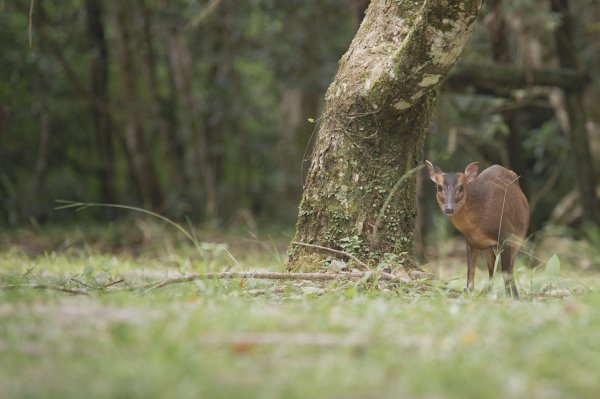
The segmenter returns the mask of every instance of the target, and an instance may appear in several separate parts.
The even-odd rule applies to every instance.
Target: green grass
[[[27,244],[5,235],[0,272],[1,284],[50,282],[82,287],[102,284],[122,278],[126,281],[88,296],[75,296],[55,291],[27,289],[0,289],[0,398],[94,398],[98,397],[147,398],[471,398],[525,397],[529,398],[598,397],[600,393],[600,295],[597,275],[563,267],[558,273],[524,270],[518,275],[523,301],[506,300],[499,280],[491,297],[472,296],[449,291],[449,287],[462,288],[465,270],[461,265],[443,272],[445,284],[433,283],[430,291],[401,287],[374,288],[356,284],[277,283],[268,281],[204,281],[173,285],[150,291],[122,289],[128,286],[178,273],[238,267],[218,249],[224,241],[243,268],[281,270],[286,237],[276,240],[246,239],[243,234],[223,235],[212,241],[199,253],[174,237],[149,228],[138,246],[120,254],[105,250],[105,239],[123,240],[90,233],[90,242],[72,238],[80,233],[45,236],[43,232],[29,236]],[[43,243],[35,253],[28,250],[36,239]]]

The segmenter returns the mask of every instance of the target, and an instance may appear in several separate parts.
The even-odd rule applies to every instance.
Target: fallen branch
[[[294,241],[292,241],[291,244],[314,248],[330,252],[350,258],[350,259],[367,270],[372,270],[367,264],[363,262],[355,256],[347,252],[318,245],[305,243]]]
[[[126,280],[122,279],[118,279],[118,280],[110,282],[99,287],[102,288],[107,288],[124,282]]]
[[[294,280],[321,281],[330,281],[347,279],[358,280],[362,279],[371,280],[379,280],[407,284],[412,282],[412,279],[385,272],[370,272],[313,273],[262,272],[214,272],[195,274],[180,275],[167,278],[161,281],[139,286],[127,286],[126,290],[133,290],[144,289],[148,291],[174,284],[203,280],[238,279]],[[87,285],[88,290],[76,289],[58,285],[42,284],[12,284],[0,285],[0,289],[20,289],[24,288],[54,290],[76,295],[87,295],[91,292],[96,291],[100,291],[108,287],[124,282],[124,278],[103,286],[95,287]]]
[[[62,286],[57,286],[46,284],[8,284],[6,285],[0,285],[0,289],[20,289],[24,288],[35,289],[52,290],[59,291],[76,295],[87,295],[90,293],[87,291],[78,289],[74,289]]]
[[[341,279],[355,279],[370,278],[394,282],[409,283],[413,281],[404,277],[394,275],[390,273],[382,272],[377,273],[373,272],[355,272],[333,273],[298,273],[276,272],[212,272],[214,273],[191,274],[171,277],[156,283],[151,284],[141,287],[150,290],[161,288],[168,285],[198,280],[221,279],[259,279],[284,280],[331,281]]]
[[[470,87],[474,88],[476,94],[500,96],[510,95],[511,90],[527,89],[533,86],[556,87],[569,91],[575,91],[579,90],[590,82],[589,75],[575,70],[563,68],[556,69],[540,68],[528,69],[493,63],[464,63],[455,67],[444,83],[443,87],[446,91],[465,92]]]

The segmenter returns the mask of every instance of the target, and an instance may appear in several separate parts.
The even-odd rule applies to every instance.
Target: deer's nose
[[[455,207],[445,206],[444,209],[444,213],[449,215],[454,213],[455,211]]]

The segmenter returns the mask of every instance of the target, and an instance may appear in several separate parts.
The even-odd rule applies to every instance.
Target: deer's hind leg
[[[489,281],[487,287],[485,291],[486,293],[490,291],[492,288],[493,276],[494,278],[496,256],[492,247],[481,251],[483,254],[486,260],[487,266],[488,267]]]
[[[505,288],[507,296],[511,296],[515,299],[519,299],[519,295],[514,278],[513,272],[514,262],[516,255],[517,249],[509,245],[503,248],[501,252],[502,272],[505,283]]]

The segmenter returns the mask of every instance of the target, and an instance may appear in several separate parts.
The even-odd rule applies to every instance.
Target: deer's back
[[[474,246],[481,249],[500,244],[512,236],[524,238],[528,229],[529,215],[528,202],[520,187],[517,176],[514,172],[499,165],[494,165],[481,172],[477,178],[467,185],[467,199],[464,207],[463,226],[455,225],[467,238]]]

